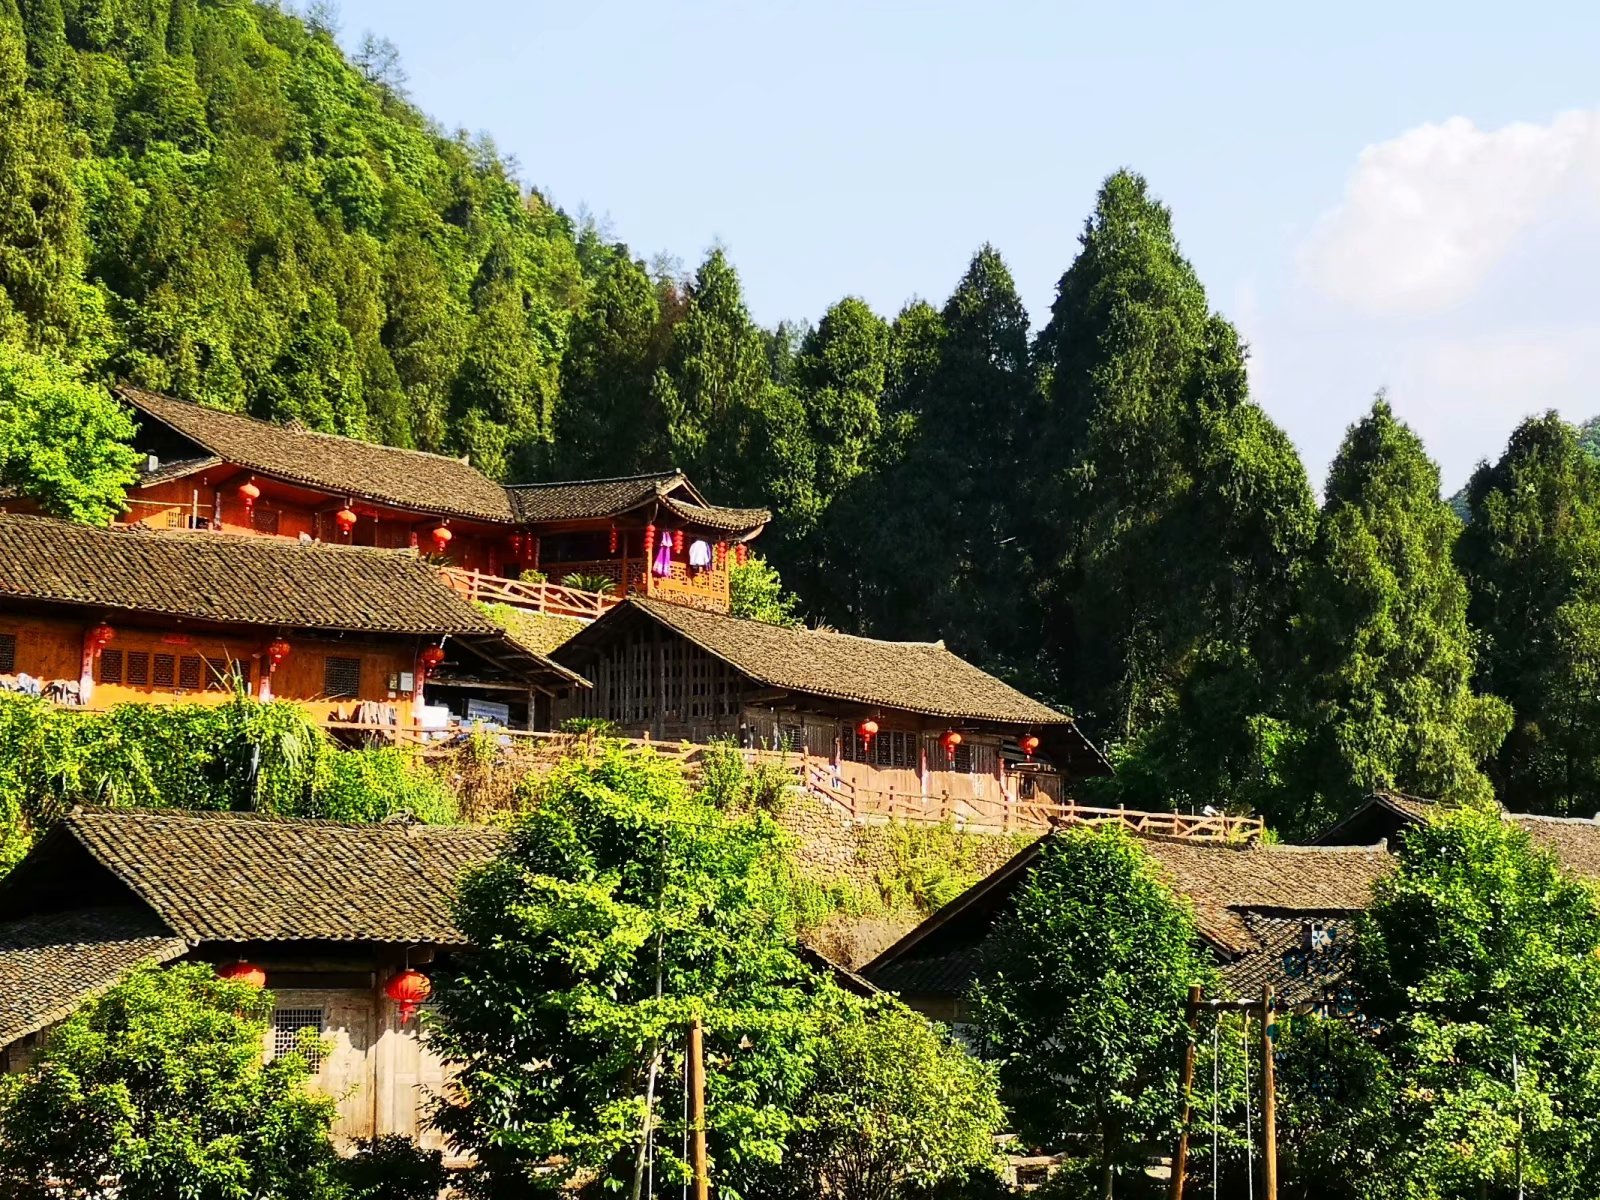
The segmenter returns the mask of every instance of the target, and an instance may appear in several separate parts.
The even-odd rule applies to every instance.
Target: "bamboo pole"
[[[709,1190],[705,1113],[705,1077],[702,1022],[699,1016],[691,1018],[689,1033],[689,1081],[692,1137],[691,1162],[693,1171],[695,1200],[708,1200]]]
[[[1277,1200],[1278,1195],[1275,1068],[1273,1058],[1273,1046],[1276,1028],[1274,1017],[1276,1007],[1273,988],[1268,984],[1263,988],[1261,1036],[1262,1071],[1263,1165],[1265,1200]]]
[[[1187,1166],[1190,1122],[1192,1118],[1192,1089],[1196,1055],[1196,1047],[1202,987],[1198,984],[1192,984],[1189,989],[1187,1008],[1187,1035],[1181,1071],[1180,1089],[1182,1097],[1182,1113],[1178,1141],[1171,1168],[1171,1200],[1182,1200]]]

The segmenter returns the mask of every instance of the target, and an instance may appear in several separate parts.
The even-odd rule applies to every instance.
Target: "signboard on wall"
[[[466,703],[466,716],[469,721],[481,721],[509,728],[510,720],[510,710],[508,704],[469,698]]]

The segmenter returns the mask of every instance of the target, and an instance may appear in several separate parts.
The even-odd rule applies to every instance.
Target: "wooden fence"
[[[1197,815],[1087,806],[1070,801],[1056,802],[1040,794],[1028,799],[1015,795],[1019,776],[1009,776],[1005,798],[969,798],[864,787],[841,777],[830,759],[816,755],[746,748],[740,752],[748,764],[771,764],[792,775],[794,786],[832,805],[844,816],[867,823],[898,821],[929,824],[949,823],[959,827],[1004,832],[1082,825],[1119,824],[1140,835],[1212,843],[1242,843],[1260,838],[1265,826],[1259,817],[1223,814]],[[453,756],[476,738],[488,740],[498,751],[532,769],[555,762],[594,742],[593,735],[492,729],[435,730],[413,725],[381,725],[328,721],[322,727],[341,735],[413,747],[426,758]],[[605,739],[673,759],[693,773],[710,747],[704,744],[657,740],[648,736]]]
[[[446,583],[470,601],[501,603],[550,615],[592,621],[619,602],[618,596],[580,590],[550,583],[513,579],[452,567],[439,568]]]

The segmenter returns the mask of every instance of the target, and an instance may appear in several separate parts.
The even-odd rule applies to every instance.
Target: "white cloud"
[[[1575,111],[1559,115],[1548,124],[1515,123],[1493,131],[1481,130],[1463,116],[1424,125],[1362,150],[1340,205],[1320,219],[1303,253],[1302,266],[1318,289],[1359,309],[1376,314],[1421,315],[1445,310],[1471,297],[1490,274],[1539,223],[1575,195],[1589,201],[1600,188],[1600,111]]]

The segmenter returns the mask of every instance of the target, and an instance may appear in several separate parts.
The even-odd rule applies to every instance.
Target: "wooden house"
[[[39,517],[0,513],[0,689],[40,693],[65,703],[102,708],[124,701],[222,701],[241,685],[256,697],[294,700],[323,720],[361,715],[381,724],[425,721],[424,707],[454,704],[464,715],[468,699],[489,697],[515,708],[519,724],[547,722],[552,698],[585,682],[559,664],[521,645],[450,588],[415,553],[130,527],[99,528]]]
[[[780,627],[633,597],[551,652],[558,661],[589,678],[593,688],[568,694],[555,708],[559,716],[608,719],[624,734],[696,742],[730,736],[746,746],[788,750],[825,761],[833,789],[894,795],[896,802],[955,802],[949,815],[979,814],[1009,802],[1059,803],[1076,779],[1109,772],[1106,762],[1068,716],[1040,703],[956,656],[941,643],[888,642],[813,629]],[[827,791],[830,781],[810,779],[812,785]]]
[[[427,1105],[448,1083],[445,1068],[387,992],[397,973],[410,969],[426,974],[467,945],[450,912],[454,889],[462,873],[496,854],[505,831],[484,826],[425,826],[397,819],[370,825],[276,818],[257,814],[85,809],[68,814],[0,884],[0,1071],[26,1068],[49,1029],[142,962],[199,961],[225,967],[243,962],[261,969],[277,1003],[262,1051],[268,1056],[297,1046],[301,1029],[314,1029],[327,1047],[313,1062],[313,1085],[338,1100],[334,1134],[340,1141],[401,1133],[434,1147],[441,1143],[423,1121]],[[802,956],[850,991],[870,995],[871,985],[802,947]]]
[[[1240,844],[1149,837],[1139,840],[1175,893],[1191,902],[1200,939],[1219,965],[1225,987],[1236,997],[1259,996],[1266,982],[1290,1005],[1318,1003],[1337,991],[1344,972],[1344,952],[1354,933],[1354,920],[1370,903],[1373,886],[1393,868],[1393,858],[1380,846],[1312,847],[1252,842]],[[1057,833],[1040,839],[924,921],[862,968],[860,973],[882,990],[899,994],[908,1005],[936,1019],[959,1022],[966,1018],[967,993],[979,976],[987,937]]]
[[[141,475],[128,494],[125,521],[165,529],[190,529],[382,548],[414,548],[458,572],[456,583],[473,598],[494,599],[594,616],[595,600],[530,586],[540,573],[558,587],[569,574],[610,580],[612,598],[636,593],[727,612],[729,564],[771,519],[767,510],[712,506],[680,471],[667,471],[615,479],[504,486],[488,478],[464,459],[385,446],[221,412],[124,385],[117,391],[137,417]]]

